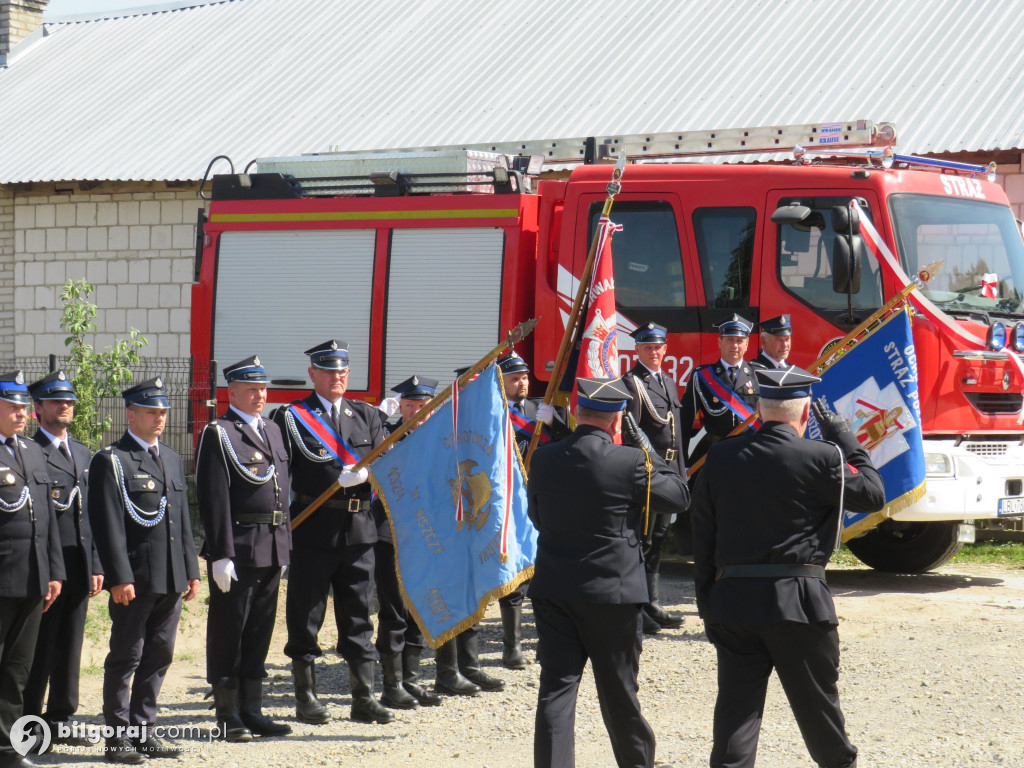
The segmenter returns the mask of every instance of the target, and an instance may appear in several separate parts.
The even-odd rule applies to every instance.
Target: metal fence
[[[207,422],[206,394],[208,390],[209,370],[204,366],[194,366],[191,358],[145,357],[132,367],[133,383],[159,376],[163,380],[171,407],[167,426],[160,440],[183,456],[188,475],[194,474],[194,464],[196,424],[200,426]],[[23,370],[27,383],[32,383],[52,371],[66,366],[68,358],[52,355],[46,356],[0,359],[0,371]],[[104,445],[118,440],[127,427],[124,403],[120,396],[101,398],[97,405],[100,415],[111,418],[111,428],[102,436]],[[73,378],[75,371],[67,370],[68,375]],[[29,434],[34,430],[30,423]]]

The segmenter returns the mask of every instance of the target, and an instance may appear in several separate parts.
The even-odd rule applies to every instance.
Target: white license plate
[[[1024,497],[1019,498],[1004,498],[999,500],[998,507],[998,517],[1011,516],[1020,516],[1024,515]]]

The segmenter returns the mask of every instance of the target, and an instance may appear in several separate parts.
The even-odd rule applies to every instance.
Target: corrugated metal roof
[[[0,77],[0,183],[46,180],[145,180],[198,179],[213,156],[227,153],[240,167],[253,158],[339,149],[363,149],[863,119],[897,123],[902,152],[930,153],[1024,148],[1024,20],[1019,0],[843,0],[559,0],[224,0],[205,3],[173,3],[163,10],[47,23],[44,33],[17,45]]]

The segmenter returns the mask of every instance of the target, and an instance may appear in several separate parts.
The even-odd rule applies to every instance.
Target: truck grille
[[[989,415],[996,415],[1015,414],[1020,412],[1022,403],[1022,394],[1016,393],[969,392],[964,394],[972,406],[982,413]]]
[[[983,443],[979,442],[977,443],[967,443],[963,446],[965,450],[978,456],[989,457],[1001,457],[1005,455],[1007,450],[1007,444],[1000,442],[987,442]]]

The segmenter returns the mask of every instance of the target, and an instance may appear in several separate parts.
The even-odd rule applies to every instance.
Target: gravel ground
[[[1024,633],[1024,571],[984,566],[950,567],[922,576],[894,576],[854,567],[828,570],[841,621],[842,659],[840,687],[849,733],[861,751],[860,768],[988,768],[992,766],[1024,766],[1024,723],[1020,705],[1024,679],[1021,638]],[[281,617],[270,658],[266,703],[273,716],[289,720],[295,732],[290,737],[235,745],[182,739],[187,752],[176,764],[275,767],[353,765],[374,768],[461,766],[479,768],[532,765],[532,735],[539,666],[513,672],[500,668],[500,619],[493,605],[482,625],[483,666],[506,681],[506,690],[470,698],[447,698],[441,706],[399,713],[396,722],[385,726],[356,724],[348,720],[348,681],[343,662],[332,654],[320,668],[320,691],[335,719],[320,727],[294,721],[288,661],[281,652],[284,635]],[[686,614],[685,626],[645,639],[640,671],[640,699],[657,737],[657,764],[689,768],[707,765],[715,691],[715,657],[695,610],[690,565],[673,561],[662,575],[663,601]],[[202,699],[205,690],[201,610],[186,622],[161,698],[161,725],[207,725],[212,717]],[[757,765],[763,768],[813,768],[778,682],[773,676],[765,712]],[[614,765],[589,672],[581,688],[577,717],[577,765],[600,767]],[[104,765],[100,748],[59,748],[35,760],[41,764]],[[94,669],[84,677],[79,720],[99,724],[101,674]],[[527,610],[524,629],[526,652],[532,660],[536,636]],[[102,647],[87,648],[86,662],[102,663]],[[333,628],[324,628],[324,648],[332,646]],[[432,681],[433,661],[424,663],[425,676]]]

